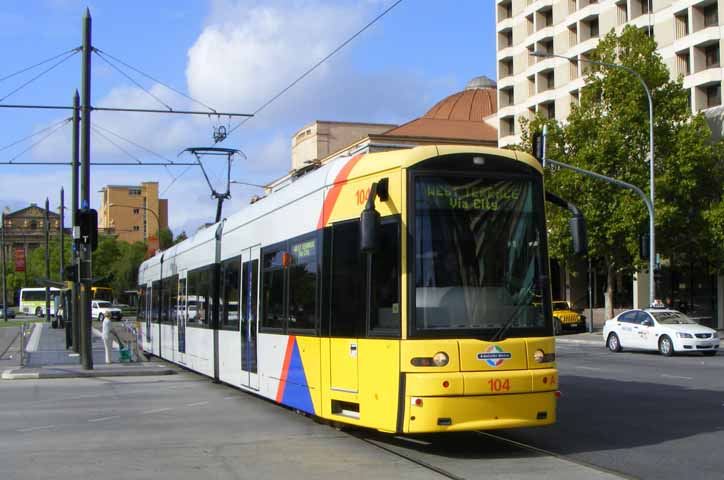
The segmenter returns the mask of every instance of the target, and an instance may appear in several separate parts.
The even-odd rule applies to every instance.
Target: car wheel
[[[561,323],[559,319],[554,317],[554,335],[556,336],[560,335],[561,331]]]
[[[38,317],[42,317],[43,315],[42,308],[40,307],[36,307],[35,314]]]
[[[611,333],[608,337],[607,341],[607,345],[608,349],[612,352],[619,352],[621,351],[621,347],[620,342],[618,337],[616,333]]]
[[[98,321],[102,323],[104,320],[104,316],[101,312],[98,316]]]
[[[662,355],[667,356],[672,356],[674,352],[673,341],[667,336],[665,335],[660,338],[659,343],[659,350]]]
[[[713,350],[711,351],[705,351],[702,353],[706,356],[712,356],[716,355],[717,351]]]

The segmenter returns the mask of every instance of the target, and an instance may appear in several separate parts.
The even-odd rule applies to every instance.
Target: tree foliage
[[[665,257],[689,255],[699,258],[714,258],[717,254],[713,247],[707,227],[708,210],[721,193],[722,170],[720,161],[721,149],[710,142],[710,132],[702,115],[691,115],[688,90],[683,88],[681,79],[671,80],[666,66],[657,52],[655,41],[640,30],[628,25],[619,36],[612,32],[602,39],[590,57],[594,61],[623,65],[639,73],[651,92],[654,111],[656,248]],[[548,123],[548,157],[630,183],[649,193],[649,110],[645,91],[635,76],[621,69],[589,64],[585,85],[580,96],[580,105],[573,104],[566,124],[540,118],[523,122],[523,142],[529,149],[531,132]],[[647,259],[639,259],[639,237],[648,230],[648,212],[642,200],[631,191],[569,171],[546,172],[547,188],[581,208],[587,220],[590,253],[600,269],[608,273],[610,288],[614,273],[632,271],[647,265]],[[570,235],[565,226],[566,214],[550,212],[551,255],[567,263],[571,260]],[[612,289],[607,294],[607,304],[611,303]]]

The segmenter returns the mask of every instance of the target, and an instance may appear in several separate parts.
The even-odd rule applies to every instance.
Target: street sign
[[[24,248],[20,247],[14,249],[14,260],[15,272],[26,272],[26,261],[25,252]]]

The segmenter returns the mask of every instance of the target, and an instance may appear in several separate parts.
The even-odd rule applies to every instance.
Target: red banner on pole
[[[14,264],[16,272],[25,272],[26,268],[26,263],[25,252],[24,248],[14,248]]]

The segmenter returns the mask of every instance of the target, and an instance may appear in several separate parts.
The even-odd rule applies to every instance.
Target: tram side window
[[[177,320],[178,289],[178,275],[175,275],[169,279],[168,300],[168,318],[170,324],[176,324]]]
[[[142,286],[139,290],[138,304],[137,313],[137,321],[141,322],[145,321],[146,311],[145,312],[146,304],[145,306],[146,288]]]
[[[239,330],[239,309],[240,287],[240,268],[241,258],[238,256],[228,260],[224,261],[222,265],[222,303],[220,306],[220,328],[228,330]]]
[[[286,322],[284,287],[284,268],[282,262],[285,253],[282,248],[266,253],[263,255],[263,304],[262,327],[266,329],[279,330],[283,330],[285,326]]]
[[[365,337],[365,300],[366,296],[365,259],[359,248],[359,221],[351,221],[334,225],[332,229],[331,270],[330,286],[331,290],[330,334],[334,337]]]
[[[177,321],[186,319],[186,279],[180,279],[178,285],[178,293],[176,307]]]
[[[289,296],[288,315],[289,321],[288,328],[295,330],[308,330],[316,328],[317,310],[317,286],[318,270],[316,241],[314,237],[291,243],[290,248],[292,256],[292,265],[288,268],[289,274]]]
[[[198,271],[198,275],[196,287],[197,301],[197,325],[208,328],[210,324],[210,316],[211,312],[210,299],[211,282],[212,278],[211,271],[211,266],[202,268]]]
[[[387,331],[394,331],[399,332],[401,323],[400,306],[400,240],[399,221],[389,222],[381,225],[380,247],[372,257],[372,303],[373,307],[370,322],[370,330],[375,333],[383,333]]]
[[[169,322],[169,305],[170,283],[170,278],[164,278],[161,283],[162,287],[161,292],[161,323],[168,324]]]
[[[186,320],[188,326],[196,326],[198,315],[198,305],[196,289],[198,275],[196,271],[188,271],[187,276],[186,288],[187,294],[186,303],[187,313]]]
[[[155,323],[159,321],[159,311],[161,303],[161,281],[154,281],[152,284],[151,307],[151,321]]]

